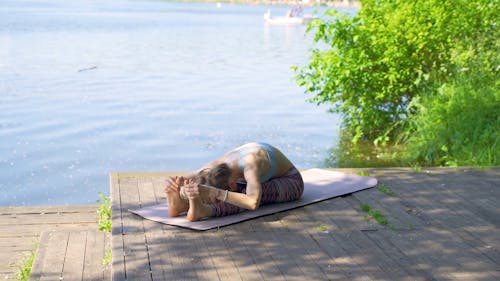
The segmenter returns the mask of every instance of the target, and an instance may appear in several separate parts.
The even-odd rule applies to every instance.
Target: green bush
[[[402,132],[408,129],[407,117],[417,113],[409,106],[414,98],[431,94],[469,65],[469,61],[481,56],[486,71],[498,71],[498,35],[496,23],[498,12],[498,0],[433,0],[417,1],[395,0],[362,0],[361,8],[356,16],[350,17],[329,9],[320,20],[313,21],[307,31],[314,31],[316,46],[311,51],[309,65],[294,68],[298,73],[296,78],[300,86],[304,86],[307,93],[314,94],[310,101],[320,104],[325,103],[330,104],[332,111],[341,113],[343,120],[343,129],[353,136],[354,143],[361,138],[384,143],[392,140]]]
[[[305,92],[314,95],[309,101],[319,104],[330,104],[333,112],[340,113],[343,119],[342,134],[350,137],[351,143],[396,144],[408,145],[409,154],[396,162],[407,160],[419,165],[440,164],[452,165],[471,164],[498,164],[498,105],[499,85],[497,79],[500,68],[500,50],[498,22],[499,9],[498,0],[427,0],[417,1],[395,0],[361,0],[362,6],[357,15],[350,17],[329,9],[320,20],[313,21],[307,31],[315,33],[315,42],[308,65],[292,68],[297,72],[296,81],[305,88]]]

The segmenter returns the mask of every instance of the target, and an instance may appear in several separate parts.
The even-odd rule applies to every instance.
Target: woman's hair
[[[223,163],[218,165],[211,169],[207,168],[200,171],[196,176],[195,181],[200,184],[208,184],[223,190],[229,189],[228,183],[231,175],[231,171],[226,163]]]

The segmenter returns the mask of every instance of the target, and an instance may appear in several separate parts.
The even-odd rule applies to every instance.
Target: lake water
[[[0,205],[88,204],[96,202],[99,190],[109,195],[108,172],[113,171],[137,171],[192,170],[245,142],[264,141],[279,147],[299,168],[322,167],[331,147],[338,141],[339,116],[326,113],[326,108],[305,102],[308,97],[292,80],[293,74],[289,66],[306,64],[312,36],[305,33],[306,26],[268,26],[263,21],[263,14],[269,7],[274,14],[285,14],[286,7],[224,4],[218,9],[214,3],[177,3],[157,1],[77,1],[47,1],[3,0],[0,4]]]

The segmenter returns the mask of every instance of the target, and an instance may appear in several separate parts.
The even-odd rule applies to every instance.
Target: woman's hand
[[[189,180],[184,186],[184,190],[188,198],[191,199],[201,198],[202,202],[209,203],[216,203],[217,189],[202,185],[197,184],[197,183],[192,180]]]
[[[178,177],[177,176],[173,177],[169,177],[166,181],[165,193],[175,193],[179,194],[181,186],[183,185],[185,181],[183,177],[182,176]]]

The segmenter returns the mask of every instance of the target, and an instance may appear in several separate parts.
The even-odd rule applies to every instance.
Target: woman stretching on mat
[[[205,166],[199,170],[183,176],[171,177],[167,180],[166,189],[169,214],[172,218],[187,211],[187,220],[196,221],[203,218],[224,216],[238,213],[244,209],[255,210],[261,205],[265,204],[292,201],[300,198],[303,192],[304,184],[299,172],[285,155],[276,148],[266,143],[249,143],[231,150],[223,156]]]

